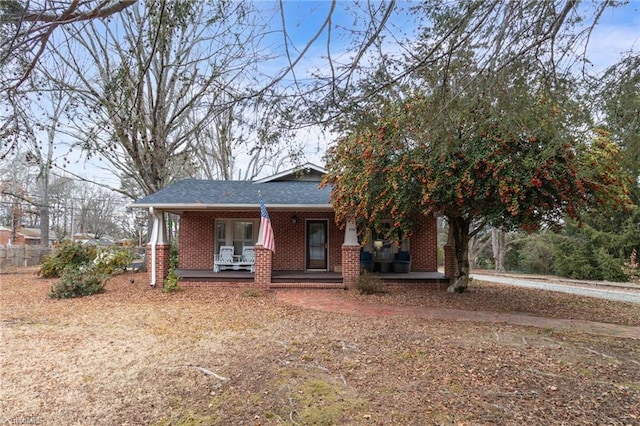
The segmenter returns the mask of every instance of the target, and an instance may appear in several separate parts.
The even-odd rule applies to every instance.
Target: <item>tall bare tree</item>
[[[106,158],[129,185],[145,193],[169,182],[171,174],[154,166],[158,163],[173,164],[177,170],[187,170],[191,147],[177,133],[191,137],[197,129],[179,130],[190,112],[190,124],[200,123],[203,130],[220,109],[220,100],[257,99],[289,79],[288,95],[298,100],[290,128],[311,123],[336,123],[335,117],[343,117],[365,102],[414,76],[417,71],[443,63],[442,58],[455,52],[478,49],[484,52],[478,59],[483,72],[498,71],[527,55],[536,55],[545,65],[545,71],[553,79],[559,71],[575,66],[580,50],[606,10],[620,2],[584,4],[575,0],[558,0],[528,3],[503,0],[473,0],[451,3],[431,0],[417,4],[382,1],[327,3],[323,18],[302,43],[295,43],[292,31],[300,23],[286,14],[286,2],[276,3],[277,12],[263,6],[253,9],[251,4],[225,1],[101,0],[8,0],[1,3],[1,65],[9,79],[1,86],[15,89],[25,78],[38,63],[47,67],[51,58],[66,59],[68,65],[87,80],[81,89],[84,109],[92,111],[92,118],[80,113],[83,127],[93,128],[83,133],[86,148]],[[239,58],[257,68],[257,59],[252,49],[270,32],[280,32],[285,63],[275,68],[265,67],[250,90],[240,91],[248,85]],[[17,138],[25,110],[21,92],[15,90],[2,101],[11,105],[1,127],[3,135]],[[340,7],[353,18],[352,30],[342,25],[336,12]],[[315,75],[301,67],[313,55],[320,64]],[[164,90],[180,100],[172,111],[161,94]],[[414,27],[427,35],[416,45],[415,33],[405,31]],[[258,13],[268,18],[267,27],[257,25]],[[137,170],[143,164],[154,164],[144,174]],[[324,57],[318,58],[316,48],[324,43]],[[353,44],[345,49],[341,42],[347,35]],[[130,158],[135,167],[122,167],[124,158]],[[410,22],[425,22],[427,28],[420,28]],[[131,195],[138,190],[127,188],[122,191]],[[153,149],[157,155],[141,155]],[[446,22],[429,28],[432,22]],[[66,46],[74,42],[83,47]],[[241,26],[251,20],[252,26]]]
[[[3,0],[0,4],[0,64],[3,67],[9,63],[13,65],[12,73],[3,73],[4,78],[0,81],[4,90],[14,90],[27,81],[31,73],[41,59],[54,32],[60,27],[70,26],[74,23],[96,19],[105,18],[120,12],[134,4],[138,0],[73,0],[69,1],[49,0]]]
[[[507,249],[507,235],[504,229],[494,227],[491,230],[491,240],[493,256],[495,264],[495,269],[497,272],[501,272],[505,271],[505,266],[504,266]]]
[[[28,94],[32,89],[30,82],[32,73],[37,66],[50,61],[48,48],[58,29],[73,25],[75,23],[105,18],[118,13],[133,5],[138,0],[2,0],[0,4],[0,71],[0,101],[3,111],[0,115],[0,159],[14,152],[21,143],[28,141],[29,136],[25,134],[24,127],[30,123],[29,105],[31,101]]]
[[[71,42],[54,49],[58,60],[81,82],[77,85],[67,85],[66,89],[74,94],[76,101],[74,127],[77,146],[89,156],[104,159],[126,184],[119,191],[133,198],[154,192],[191,170],[195,136],[215,120],[221,123],[221,115],[246,95],[247,88],[256,82],[247,78],[250,68],[256,66],[257,58],[253,47],[260,32],[258,27],[247,25],[248,14],[243,3],[220,1],[206,3],[187,1],[149,0],[137,3],[107,22],[93,21],[84,24],[84,30],[71,26],[64,29]]]
[[[75,228],[77,232],[93,234],[97,238],[101,238],[108,235],[115,238],[122,233],[120,227],[120,217],[126,214],[124,207],[122,196],[106,189],[84,183],[77,186],[75,198],[77,202],[75,216]]]
[[[27,146],[26,160],[36,172],[37,200],[37,205],[39,209],[39,224],[41,232],[41,244],[43,249],[48,247],[50,225],[51,195],[58,190],[57,186],[67,181],[58,181],[53,174],[54,169],[63,168],[69,161],[60,150],[60,138],[67,134],[66,124],[70,117],[72,99],[71,94],[67,92],[53,80],[44,78],[37,72],[30,73],[30,79],[40,79],[40,81],[31,85],[41,87],[37,94],[37,102],[33,102],[31,118],[24,124],[30,128],[29,134],[33,135],[33,138]],[[60,75],[60,69],[52,66],[48,74]],[[62,165],[56,164],[62,161]]]

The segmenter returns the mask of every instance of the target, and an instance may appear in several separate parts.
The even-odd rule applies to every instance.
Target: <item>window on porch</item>
[[[383,233],[379,233],[374,230],[372,232],[372,239],[375,259],[381,261],[391,261],[396,248],[391,240],[387,238],[384,232]],[[388,232],[388,228],[390,228],[390,224],[385,224],[386,231]]]
[[[234,245],[234,253],[238,254],[242,253],[243,246],[254,246],[257,239],[257,235],[259,226],[257,220],[239,219],[218,219],[216,222],[216,254],[219,253],[221,246]]]
[[[373,229],[369,229],[370,234],[369,243],[365,246],[365,250],[373,254],[376,260],[385,261],[392,261],[396,253],[400,250],[409,250],[409,241],[401,235],[399,241],[389,237],[391,229],[391,223],[386,223],[383,225],[385,229],[381,232],[377,232]]]

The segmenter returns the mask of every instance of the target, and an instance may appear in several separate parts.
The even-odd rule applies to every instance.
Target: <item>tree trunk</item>
[[[40,219],[40,242],[41,250],[40,255],[41,259],[49,245],[50,214],[49,213],[49,180],[48,167],[41,168],[40,174],[42,177],[42,199],[39,207]],[[50,152],[52,152],[53,148],[50,148]],[[51,164],[50,159],[47,164]]]
[[[452,293],[456,292],[461,293],[467,290],[469,278],[469,260],[468,255],[470,222],[462,217],[448,217],[450,236],[453,244],[454,266],[454,272],[450,286],[447,288],[447,292]]]
[[[46,196],[40,208],[40,247],[39,262],[42,262],[43,258],[48,254],[49,242],[49,237],[50,219],[48,205],[48,200]]]
[[[506,253],[506,242],[505,233],[503,229],[497,228],[492,228],[491,235],[493,254],[495,265],[495,271],[499,272],[503,272],[505,270],[504,265],[504,261]]]
[[[17,233],[18,228],[22,226],[22,209],[20,206],[20,200],[15,198],[11,207],[12,223],[11,240],[11,245],[16,245]]]

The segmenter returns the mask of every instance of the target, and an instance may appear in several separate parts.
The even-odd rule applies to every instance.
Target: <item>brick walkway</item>
[[[425,319],[467,321],[491,323],[504,323],[523,326],[527,326],[565,331],[576,331],[590,334],[635,339],[640,339],[640,327],[620,325],[590,321],[546,318],[514,313],[501,313],[481,311],[471,311],[455,309],[412,306],[399,306],[359,303],[343,298],[340,291],[332,290],[314,290],[293,289],[289,290],[277,290],[276,299],[288,304],[321,311],[345,314],[352,314],[376,316],[401,316]]]

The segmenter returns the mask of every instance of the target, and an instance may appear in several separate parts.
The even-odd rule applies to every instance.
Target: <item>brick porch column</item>
[[[343,283],[347,289],[353,288],[358,280],[360,273],[360,246],[347,245],[343,244],[342,247],[342,269]]]
[[[164,280],[168,274],[169,270],[170,256],[170,244],[164,243],[158,243],[156,246],[156,287],[162,288],[164,284]],[[152,257],[152,245],[147,243],[146,250],[147,275],[151,285]]]
[[[265,248],[261,245],[255,245],[254,283],[257,287],[264,288],[270,287],[272,274],[272,262],[273,252]]]
[[[454,258],[453,251],[453,246],[447,243],[444,247],[444,273],[447,278],[453,279],[455,272]]]
[[[352,288],[356,283],[360,274],[360,252],[361,248],[357,236],[357,226],[355,220],[348,220],[346,224],[344,240],[342,247],[342,271],[343,283],[347,289]]]

